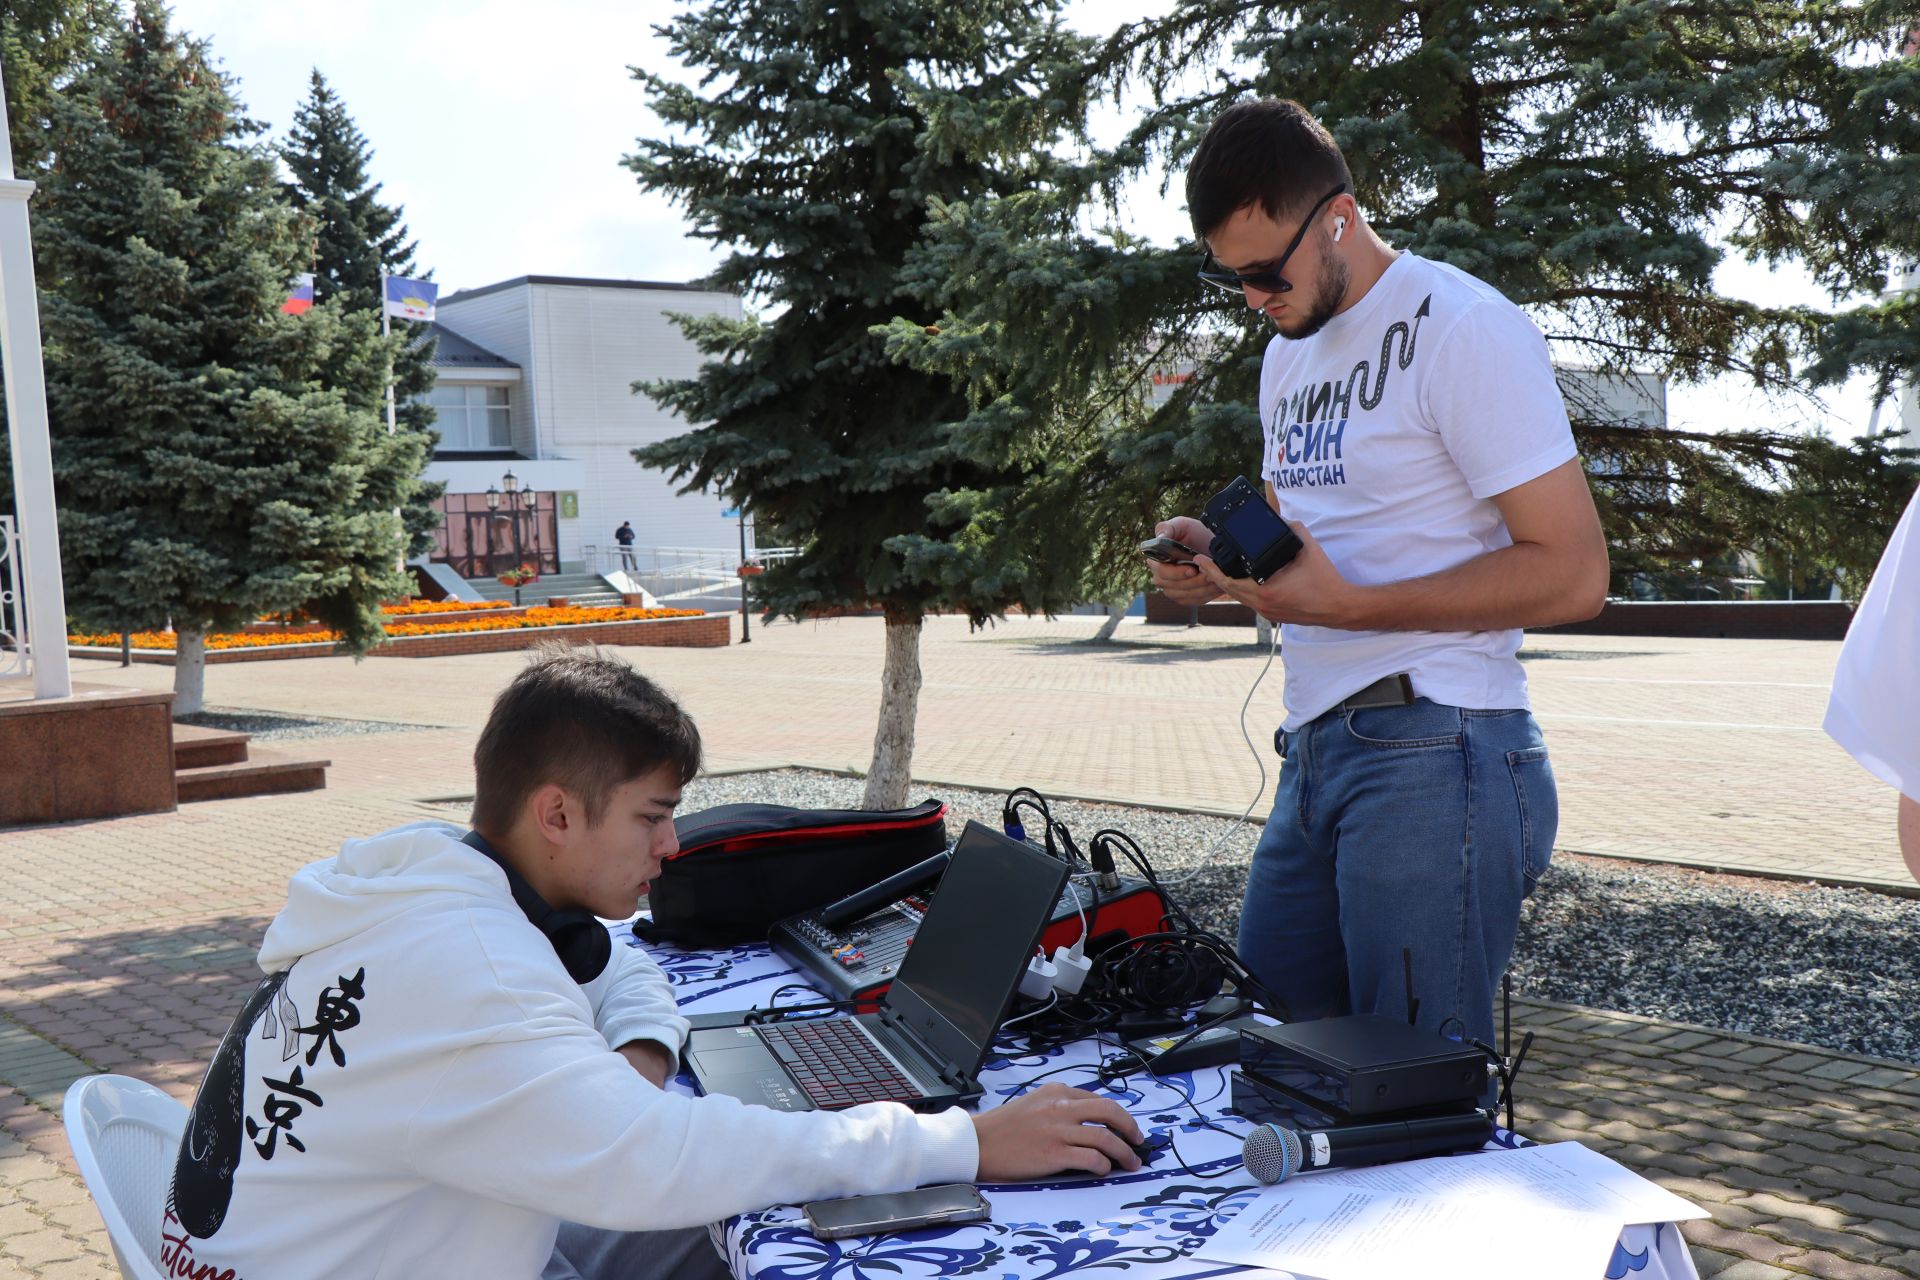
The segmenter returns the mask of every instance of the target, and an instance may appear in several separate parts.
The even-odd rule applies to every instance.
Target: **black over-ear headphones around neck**
[[[548,940],[571,978],[583,985],[600,976],[610,960],[612,943],[609,931],[592,913],[584,910],[557,910],[549,905],[478,831],[470,831],[461,841],[491,859],[506,875],[513,898],[529,920]]]

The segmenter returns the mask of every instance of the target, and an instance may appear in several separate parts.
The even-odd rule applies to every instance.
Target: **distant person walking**
[[[627,570],[635,570],[637,566],[633,550],[636,535],[629,521],[623,521],[613,535],[620,548],[621,568]]]

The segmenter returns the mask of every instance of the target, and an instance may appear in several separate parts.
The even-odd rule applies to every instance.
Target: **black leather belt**
[[[1416,698],[1409,674],[1397,673],[1382,678],[1338,703],[1340,710],[1349,710],[1410,705]]]

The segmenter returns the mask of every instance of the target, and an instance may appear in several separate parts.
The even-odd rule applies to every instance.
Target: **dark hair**
[[[511,827],[527,797],[540,786],[557,783],[581,800],[590,827],[604,817],[612,789],[668,764],[683,786],[697,774],[701,763],[701,743],[696,724],[671,696],[623,661],[588,647],[554,647],[539,649],[533,661],[498,695],[475,750],[476,791],[472,816],[475,829],[497,836]]]
[[[1186,191],[1188,207],[1196,235],[1204,239],[1240,210],[1256,204],[1274,220],[1300,215],[1338,185],[1353,186],[1343,153],[1326,129],[1300,104],[1290,100],[1260,99],[1236,103],[1213,120],[1188,166]]]

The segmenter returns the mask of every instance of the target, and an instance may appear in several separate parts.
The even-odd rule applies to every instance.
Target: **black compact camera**
[[[1304,545],[1291,528],[1268,504],[1263,494],[1244,477],[1237,477],[1207,503],[1199,519],[1215,534],[1208,554],[1224,574],[1232,578],[1249,578],[1261,584],[1292,561]]]

